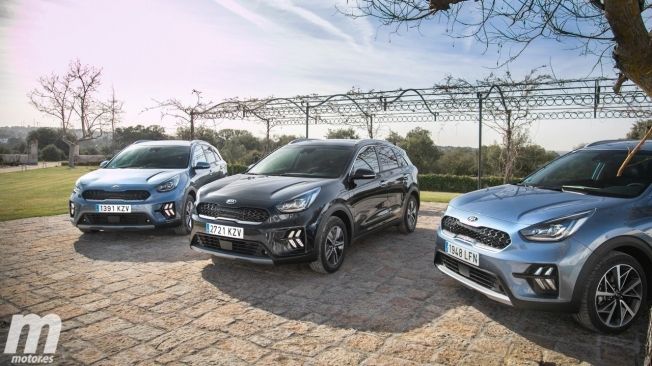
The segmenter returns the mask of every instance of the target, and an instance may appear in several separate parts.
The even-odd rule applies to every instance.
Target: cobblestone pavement
[[[647,320],[643,320],[621,336],[603,336],[580,329],[568,315],[515,310],[492,301],[461,286],[436,271],[432,264],[434,233],[444,205],[423,204],[417,232],[405,237],[393,228],[367,238],[350,247],[344,264],[337,274],[319,275],[303,265],[268,267],[221,260],[214,266],[209,257],[190,250],[186,239],[166,232],[80,234],[64,216],[28,219],[0,223],[0,347],[4,347],[12,313],[58,314],[63,320],[63,328],[55,360],[62,364],[306,364],[386,364],[393,365],[426,364],[523,365],[591,363],[628,366],[642,362]],[[5,354],[0,364],[9,361]]]

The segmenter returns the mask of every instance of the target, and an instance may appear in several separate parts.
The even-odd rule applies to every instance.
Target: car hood
[[[83,188],[101,188],[112,187],[113,185],[128,186],[157,185],[174,176],[183,172],[183,169],[118,169],[99,169],[82,176],[79,180]]]
[[[223,204],[230,199],[236,199],[236,206],[271,207],[295,196],[314,188],[319,187],[330,181],[322,178],[314,178],[258,175],[240,174],[221,179],[202,187],[199,192],[198,199],[199,202],[209,202]]]
[[[513,185],[504,185],[476,191],[459,196],[450,202],[451,207],[480,216],[484,216],[513,223],[528,224],[534,224],[544,221],[584,211],[611,207],[622,203],[624,198],[605,197],[569,192],[565,192]]]

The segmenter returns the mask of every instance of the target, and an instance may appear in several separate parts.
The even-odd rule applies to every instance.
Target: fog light
[[[175,211],[175,206],[174,202],[163,203],[159,211],[168,219],[174,218],[176,214]]]
[[[297,228],[275,233],[272,247],[272,251],[277,255],[297,254],[305,252],[305,230],[302,228]]]
[[[556,265],[542,264],[534,264],[529,267],[526,273],[513,273],[514,277],[526,279],[528,283],[535,293],[539,295],[550,296],[558,296],[558,273]]]
[[[69,209],[70,217],[74,217],[75,213],[75,204],[71,201],[69,201]]]

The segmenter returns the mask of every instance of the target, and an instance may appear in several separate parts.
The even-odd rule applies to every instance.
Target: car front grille
[[[150,195],[149,191],[143,190],[137,190],[115,191],[93,190],[87,190],[82,193],[82,197],[87,200],[118,200],[141,201],[146,200]]]
[[[478,284],[495,292],[504,293],[504,291],[497,278],[494,274],[473,267],[445,254],[439,253],[441,257],[441,262],[445,267],[454,272],[461,275]]]
[[[263,245],[257,242],[226,239],[221,239],[215,236],[203,233],[197,233],[192,240],[192,244],[234,253],[251,256],[264,257],[268,257],[267,251]]]
[[[98,225],[109,226],[113,225],[120,226],[127,226],[150,225],[152,224],[148,216],[143,213],[127,213],[123,214],[105,213],[85,213],[80,219],[79,224],[86,225]]]
[[[465,236],[471,238],[484,245],[487,246],[498,249],[502,249],[511,244],[511,238],[506,232],[486,227],[475,227],[461,223],[458,219],[450,216],[445,216],[442,220],[441,224],[443,229],[451,233]]]
[[[269,217],[269,213],[265,209],[240,207],[240,208],[225,207],[214,203],[200,203],[197,207],[198,214],[216,218],[223,218],[249,222],[253,222],[258,223],[266,221]]]

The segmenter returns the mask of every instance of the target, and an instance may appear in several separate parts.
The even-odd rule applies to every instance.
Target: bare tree
[[[107,101],[106,106],[109,112],[108,117],[108,121],[111,129],[112,139],[115,132],[116,125],[120,122],[120,114],[122,113],[122,109],[124,104],[124,102],[116,99],[115,94],[115,90],[116,89],[112,88],[112,93],[110,99]]]
[[[88,65],[83,65],[78,59],[70,63],[68,71],[63,76],[53,73],[48,76],[41,77],[38,81],[39,85],[28,94],[31,104],[39,111],[57,119],[61,126],[62,140],[69,146],[69,166],[74,167],[79,145],[82,141],[94,139],[101,137],[107,121],[107,114],[117,114],[121,112],[122,104],[110,107],[98,99],[98,90],[101,85],[101,69]],[[75,132],[78,126],[81,134]]]
[[[195,138],[195,124],[201,120],[212,119],[212,114],[206,114],[205,111],[210,109],[215,103],[203,99],[201,91],[193,89],[191,93],[195,96],[195,101],[191,104],[186,104],[180,100],[175,98],[168,99],[164,101],[160,101],[154,100],[156,105],[145,109],[145,111],[156,109],[162,110],[161,115],[161,119],[168,117],[176,118],[178,122],[188,125],[190,128],[190,138],[191,140]]]
[[[489,118],[484,123],[501,137],[501,149],[500,162],[504,183],[509,182],[513,177],[515,165],[519,152],[529,141],[529,129],[536,116],[530,112],[529,103],[520,103],[518,97],[524,100],[533,94],[541,83],[549,82],[552,78],[548,75],[539,73],[539,68],[531,70],[522,80],[515,80],[508,70],[503,76],[491,74],[484,79],[473,83],[463,79],[450,77],[445,79],[443,90],[447,90],[453,100],[461,96],[472,94],[478,90],[483,90],[479,96],[484,101],[483,109]]]
[[[501,53],[500,63],[506,63],[516,58],[529,46],[538,39],[568,40],[583,54],[594,54],[599,62],[611,49],[615,66],[619,71],[619,77],[614,89],[618,92],[624,80],[631,80],[652,97],[652,34],[649,30],[652,21],[650,14],[652,3],[648,0],[477,0],[349,0],[350,8],[340,10],[353,17],[374,17],[386,25],[396,26],[396,30],[420,26],[421,22],[441,17],[447,21],[449,34],[455,37],[473,37],[487,47],[497,46]]]

